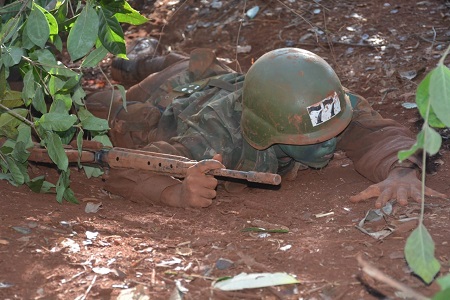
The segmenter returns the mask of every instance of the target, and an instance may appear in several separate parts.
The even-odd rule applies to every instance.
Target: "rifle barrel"
[[[150,171],[162,174],[166,174],[182,178],[186,176],[187,169],[198,162],[179,156],[136,150],[132,150],[120,148],[113,148],[113,149],[105,151],[101,156],[100,160],[108,164],[110,167],[133,168]],[[206,173],[210,175],[247,180],[247,181],[273,185],[279,185],[281,182],[281,178],[279,174],[249,171],[242,171],[227,169],[214,169]]]

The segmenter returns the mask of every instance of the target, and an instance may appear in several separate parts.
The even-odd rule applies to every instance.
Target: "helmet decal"
[[[334,93],[331,97],[328,97],[312,105],[307,107],[308,114],[314,127],[328,121],[341,112],[341,107],[338,95],[335,90]]]

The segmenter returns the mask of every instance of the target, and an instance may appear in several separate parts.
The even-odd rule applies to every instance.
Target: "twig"
[[[83,296],[80,300],[85,300],[87,296],[95,282],[97,277],[97,275],[95,275],[91,283]]]
[[[306,296],[318,291],[319,291],[329,286],[333,286],[333,284],[331,283],[327,283],[323,285],[316,288],[314,288],[302,293],[302,295]]]
[[[82,271],[74,275],[70,278],[66,280],[64,279],[61,280],[61,283],[64,284],[69,282],[85,273],[87,271],[83,270],[85,271]]]
[[[361,266],[363,272],[375,279],[384,283],[390,286],[403,293],[406,297],[410,297],[417,300],[430,300],[430,299],[412,289],[398,281],[388,276],[382,272],[378,269],[368,263],[368,262],[364,261],[360,254],[357,257],[358,264]]]
[[[114,86],[109,79],[107,75],[106,75],[101,67],[99,67],[100,72],[101,72],[111,89],[112,90],[110,102],[109,104],[110,104],[109,106],[107,119],[108,123],[109,124],[111,113],[112,108],[114,100],[114,92],[115,88]]]
[[[2,104],[0,104],[0,108],[4,109],[5,110],[10,114],[15,117],[26,123],[33,128],[35,127],[34,123],[23,117],[10,109]]]
[[[273,287],[269,286],[270,287],[267,287],[269,292],[271,292],[276,298],[280,300],[284,300],[286,299],[283,294],[279,292]]]
[[[212,291],[215,297],[216,296],[220,297],[223,299],[261,299],[261,296],[248,293],[232,291],[222,291],[217,289],[213,289]]]
[[[235,55],[235,61],[236,63],[235,70],[242,73],[239,62],[238,61],[238,52],[237,50],[239,45],[239,41],[242,25],[244,21],[245,13],[247,2],[248,1],[244,1],[242,14],[242,18],[239,21],[239,25],[236,38]]]

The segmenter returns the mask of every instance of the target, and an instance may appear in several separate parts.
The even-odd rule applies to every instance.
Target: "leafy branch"
[[[96,67],[101,60],[109,53],[119,57],[126,58],[124,34],[120,23],[139,25],[148,21],[124,0],[94,0],[80,1],[58,0],[19,0],[0,7],[0,174],[0,179],[8,180],[13,185],[27,184],[33,190],[39,192],[49,192],[55,189],[57,201],[61,202],[65,199],[72,202],[77,201],[70,187],[70,173],[67,155],[63,147],[75,139],[81,152],[83,138],[90,138],[111,145],[107,135],[109,121],[95,117],[89,112],[84,104],[85,92],[81,84],[82,72],[84,68]],[[49,183],[41,176],[31,179],[28,174],[29,148],[33,147],[36,142],[47,148],[50,157],[60,171],[60,176],[56,184]],[[7,80],[15,71],[19,73],[24,86],[21,90],[11,90]],[[80,66],[70,69],[58,58],[67,51],[71,61]],[[123,87],[117,86],[124,97]]]
[[[416,142],[410,149],[399,152],[398,156],[401,161],[406,159],[421,149],[423,149],[422,156],[422,165],[425,166],[426,162],[426,154],[435,155],[441,147],[442,143],[442,136],[433,128],[441,128],[450,127],[450,72],[449,68],[445,66],[444,62],[450,50],[450,45],[444,53],[436,66],[423,80],[418,86],[416,96],[416,102],[420,113],[424,120],[424,123],[421,130],[417,136]],[[418,227],[414,230],[408,238],[404,250],[406,259],[408,264],[414,272],[428,284],[432,282],[440,270],[440,262],[434,257],[435,245],[431,236],[423,223],[424,219],[425,195],[425,170],[422,173],[422,188],[421,211]],[[449,298],[441,298],[441,296],[450,297],[450,276],[448,275],[439,281],[443,290],[432,298],[435,300]]]

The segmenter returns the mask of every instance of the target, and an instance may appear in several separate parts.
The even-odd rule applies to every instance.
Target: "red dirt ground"
[[[372,226],[380,228],[388,224],[397,228],[394,233],[382,240],[375,240],[354,227],[374,205],[374,201],[356,204],[350,202],[348,198],[372,184],[353,170],[351,162],[340,154],[324,170],[303,170],[295,181],[284,181],[279,188],[251,188],[239,196],[220,190],[212,207],[197,210],[162,207],[144,207],[108,194],[102,190],[103,183],[100,178],[87,179],[83,172],[72,167],[72,186],[81,204],[57,203],[53,194],[34,194],[26,187],[14,187],[0,180],[0,299],[115,299],[127,288],[135,288],[136,299],[174,299],[401,299],[392,287],[361,274],[356,258],[360,255],[387,275],[427,296],[433,295],[438,289],[437,283],[426,285],[410,272],[402,253],[406,239],[415,226],[415,222],[399,223],[400,218],[418,216],[419,205],[411,203],[406,207],[395,206],[393,217]],[[333,66],[346,87],[365,96],[383,116],[396,119],[416,133],[418,117],[416,109],[405,109],[402,104],[413,101],[417,85],[436,64],[450,40],[450,2],[441,0],[419,1],[398,0],[388,5],[386,1],[301,1],[289,0],[171,1],[130,2],[151,20],[144,26],[126,28],[127,39],[148,35],[159,38],[164,51],[171,49],[188,53],[196,47],[216,48],[218,56],[237,61],[244,72],[252,62],[267,51],[286,46],[301,47],[321,55]],[[450,205],[448,201],[427,199],[425,223],[436,244],[436,256],[441,264],[441,275],[450,272]],[[236,275],[242,272],[286,272],[297,277],[300,284],[229,292],[213,290],[210,285],[219,277]],[[442,133],[447,140],[438,156],[430,164],[427,186],[450,195],[450,157],[447,130]],[[244,228],[257,226],[255,219],[288,227],[290,233],[273,233],[265,237],[253,232],[242,232]],[[58,177],[54,169],[36,165],[31,170],[37,174],[48,174],[51,181]],[[97,213],[85,213],[85,207],[88,202],[103,203]],[[257,5],[261,8],[253,20],[242,13]],[[176,281],[189,290],[181,297],[174,294]],[[77,253],[62,244],[71,240],[81,247]],[[94,76],[85,82],[91,86],[102,80],[93,69]],[[252,46],[249,52],[236,54],[236,46]],[[110,274],[99,274],[99,267],[110,268]],[[87,242],[89,232],[96,232],[99,236]],[[317,219],[316,214],[329,212],[334,214]],[[222,268],[223,259],[233,263]],[[416,78],[406,78],[413,72],[417,73]],[[171,260],[174,264],[161,266]],[[107,70],[109,60],[103,64]]]

